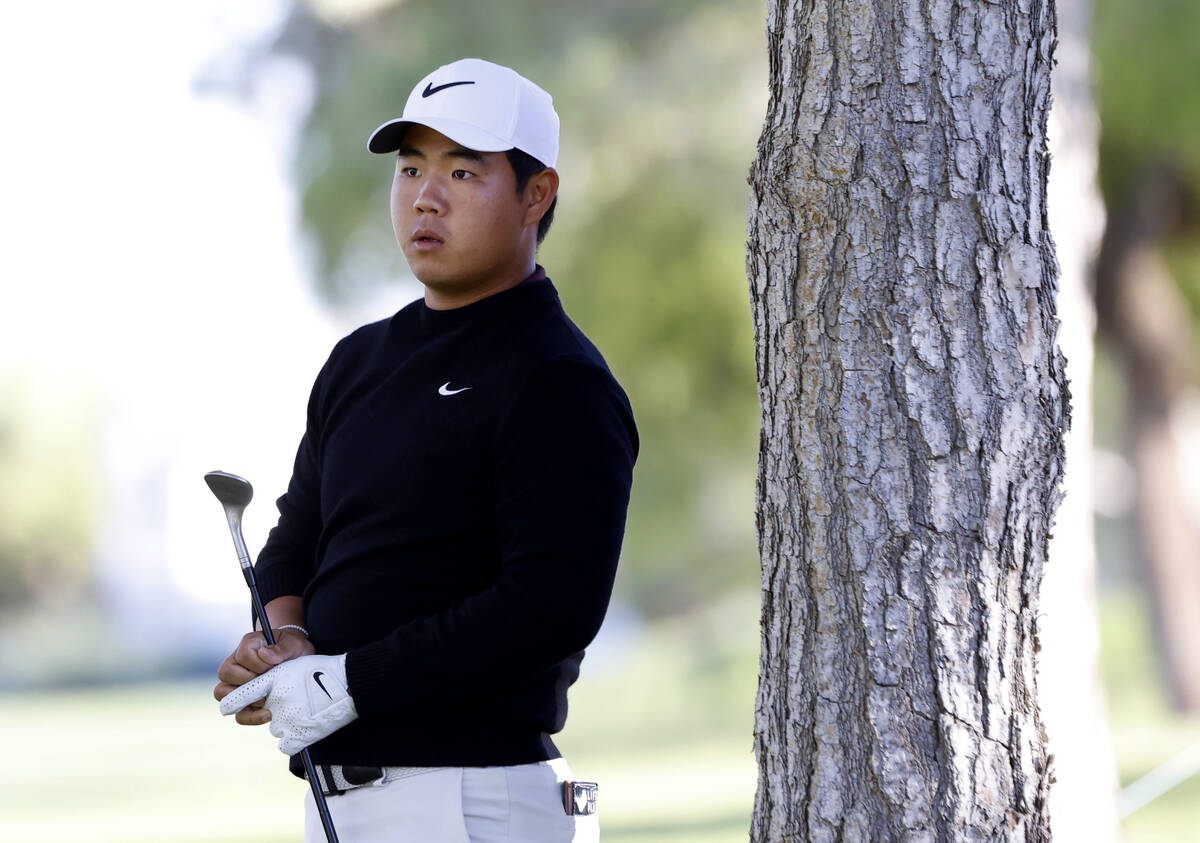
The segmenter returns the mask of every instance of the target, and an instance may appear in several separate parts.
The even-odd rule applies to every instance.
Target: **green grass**
[[[293,843],[302,837],[302,803],[307,785],[290,775],[267,730],[241,727],[219,716],[211,692],[215,680],[0,696],[0,744],[9,762],[0,766],[0,841],[111,841],[115,843]],[[653,627],[624,660],[606,667],[584,663],[583,680],[572,690],[570,724],[559,742],[577,777],[600,782],[601,819],[605,843],[725,843],[746,840],[755,783],[751,738],[757,634],[757,602],[745,594],[693,616]]]
[[[265,730],[241,728],[218,716],[207,680],[0,696],[0,741],[8,763],[0,765],[0,841],[58,841],[278,843],[300,840],[305,784],[287,774],[285,760]],[[756,781],[752,744],[753,697],[757,663],[757,597],[743,594],[698,613],[653,626],[624,660],[606,665],[585,661],[582,681],[572,690],[570,724],[558,741],[579,779],[598,781],[604,843],[729,843],[746,840]],[[1175,715],[1165,704],[1155,662],[1147,657],[1150,635],[1144,604],[1135,591],[1108,591],[1103,598],[1102,634],[1110,716],[1121,782],[1127,784],[1200,737],[1200,718]],[[1125,824],[1125,843],[1165,843],[1200,840],[1200,775],[1136,812]]]
[[[5,747],[8,763],[0,765],[0,839],[16,841],[110,841],[120,843],[295,841],[302,837],[302,800],[306,785],[286,774],[286,760],[275,750],[266,731],[243,730],[220,717],[211,696],[212,683],[189,682],[11,696],[0,699],[0,746]]]
[[[1121,787],[1126,786],[1200,739],[1200,717],[1177,714],[1168,705],[1161,677],[1161,667],[1154,656],[1153,637],[1146,598],[1140,590],[1129,587],[1108,589],[1102,596],[1101,613],[1102,658],[1110,725]],[[1132,814],[1123,825],[1125,843],[1189,843],[1200,840],[1200,775],[1195,775]]]

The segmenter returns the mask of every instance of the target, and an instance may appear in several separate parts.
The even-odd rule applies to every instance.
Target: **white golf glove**
[[[265,698],[265,705],[270,711],[269,732],[278,739],[280,751],[290,756],[357,719],[358,715],[355,705],[349,694],[345,667],[346,653],[336,656],[314,655],[303,656],[283,662],[235,689],[219,702],[222,715],[233,715],[253,702]]]

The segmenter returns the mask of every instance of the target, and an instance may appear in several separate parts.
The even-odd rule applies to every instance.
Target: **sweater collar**
[[[439,310],[428,308],[423,299],[417,300],[418,320],[422,329],[433,332],[442,332],[466,325],[505,320],[538,303],[557,298],[557,292],[541,265],[536,265],[534,272],[514,286],[458,308]]]

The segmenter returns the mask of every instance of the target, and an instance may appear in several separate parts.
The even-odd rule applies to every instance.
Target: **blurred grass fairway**
[[[300,840],[304,783],[290,776],[267,731],[239,728],[217,715],[208,680],[0,696],[0,741],[10,762],[0,769],[0,841],[56,841],[285,843]],[[757,665],[757,595],[742,593],[700,612],[654,624],[625,657],[585,665],[582,681],[572,690],[570,723],[559,743],[579,778],[599,781],[603,840],[609,843],[728,843],[746,840],[756,776],[752,747],[753,700]],[[1108,591],[1104,600],[1103,634],[1110,709],[1122,783],[1126,784],[1200,737],[1200,719],[1171,715],[1162,699],[1153,662],[1145,658],[1151,632],[1137,592]],[[1164,843],[1200,840],[1200,777],[1194,777],[1133,815],[1125,824],[1126,843]]]
[[[288,774],[285,761],[267,730],[239,727],[219,715],[211,695],[215,679],[0,696],[0,742],[11,762],[0,768],[0,841],[110,841],[114,843],[295,843],[302,838],[302,802],[308,785]],[[572,689],[570,723],[558,742],[579,779],[599,781],[602,839],[619,843],[714,843],[746,839],[755,785],[752,730],[757,654],[757,595],[743,594],[696,613],[649,627],[629,652],[584,662],[582,681]]]
[[[1102,657],[1110,725],[1121,787],[1125,787],[1200,739],[1200,716],[1185,717],[1170,710],[1165,697],[1159,665],[1156,661],[1147,599],[1143,591],[1128,586],[1101,591],[1101,623]],[[1200,840],[1200,772],[1135,812],[1124,823],[1125,843],[1193,843]]]

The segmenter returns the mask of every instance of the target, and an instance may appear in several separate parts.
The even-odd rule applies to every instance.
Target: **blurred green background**
[[[394,243],[386,211],[392,161],[364,153],[366,134],[399,112],[411,84],[435,66],[471,54],[513,65],[552,91],[563,122],[560,207],[540,256],[572,316],[596,342],[631,397],[643,439],[613,617],[571,696],[571,722],[559,742],[579,776],[599,780],[605,841],[729,841],[745,839],[755,786],[752,728],[757,659],[758,577],[753,521],[758,414],[745,261],[746,177],[766,104],[764,8],[747,0],[608,0],[586,3],[352,2],[110,5],[102,21],[24,10],[5,34],[4,84],[21,108],[32,61],[66,66],[62,88],[44,80],[47,111],[58,112],[94,73],[113,101],[43,168],[68,174],[61,185],[33,166],[28,196],[58,195],[48,208],[11,192],[5,209],[20,230],[50,229],[49,240],[9,267],[8,335],[35,323],[36,338],[0,345],[0,617],[0,740],[21,762],[0,768],[0,840],[280,841],[297,839],[304,784],[288,777],[268,735],[222,722],[211,699],[212,672],[241,629],[246,613],[219,512],[196,486],[218,453],[240,455],[273,446],[251,517],[268,525],[300,430],[306,388],[333,340],[354,325],[385,316],[419,294]],[[1200,6],[1181,0],[1098,0],[1092,41],[1096,104],[1102,126],[1099,175],[1110,217],[1136,200],[1139,175],[1156,161],[1172,161],[1188,196],[1200,188]],[[1126,785],[1200,737],[1200,716],[1174,710],[1165,689],[1128,511],[1097,516],[1104,677],[1120,778]],[[1200,776],[1194,776],[1125,821],[1128,841],[1200,840]],[[1200,222],[1187,202],[1160,244],[1193,324],[1200,315]],[[1127,407],[1119,355],[1099,342],[1095,370],[1096,444],[1120,458]],[[110,385],[111,362],[88,370],[69,365],[105,343],[64,353],[58,347],[99,322],[131,342],[133,387]],[[206,380],[171,342],[212,336],[243,347]],[[268,276],[326,320],[313,328],[254,298]],[[204,597],[172,618],[199,565],[229,569]],[[228,370],[249,383],[224,416],[202,415],[225,396]],[[280,342],[306,346],[309,357],[282,385]],[[268,160],[283,187],[272,205],[254,191]],[[223,331],[211,327],[235,306],[258,315]],[[69,45],[96,40],[106,45],[91,67]],[[254,264],[255,244],[272,242],[295,266],[273,264],[267,246]],[[224,428],[229,415],[264,425],[256,435]],[[169,64],[182,84],[141,88]],[[145,321],[171,323],[150,342],[137,333]],[[225,452],[195,445],[219,427]],[[154,407],[122,404],[130,392],[153,394]],[[165,557],[173,577],[159,581],[149,573]],[[193,330],[179,327],[189,313],[211,315]],[[200,143],[186,140],[206,123],[219,126]],[[56,292],[37,298],[38,271]],[[122,287],[125,276],[145,276],[145,288]],[[55,329],[66,310],[77,328]],[[78,265],[57,252],[84,254]]]

